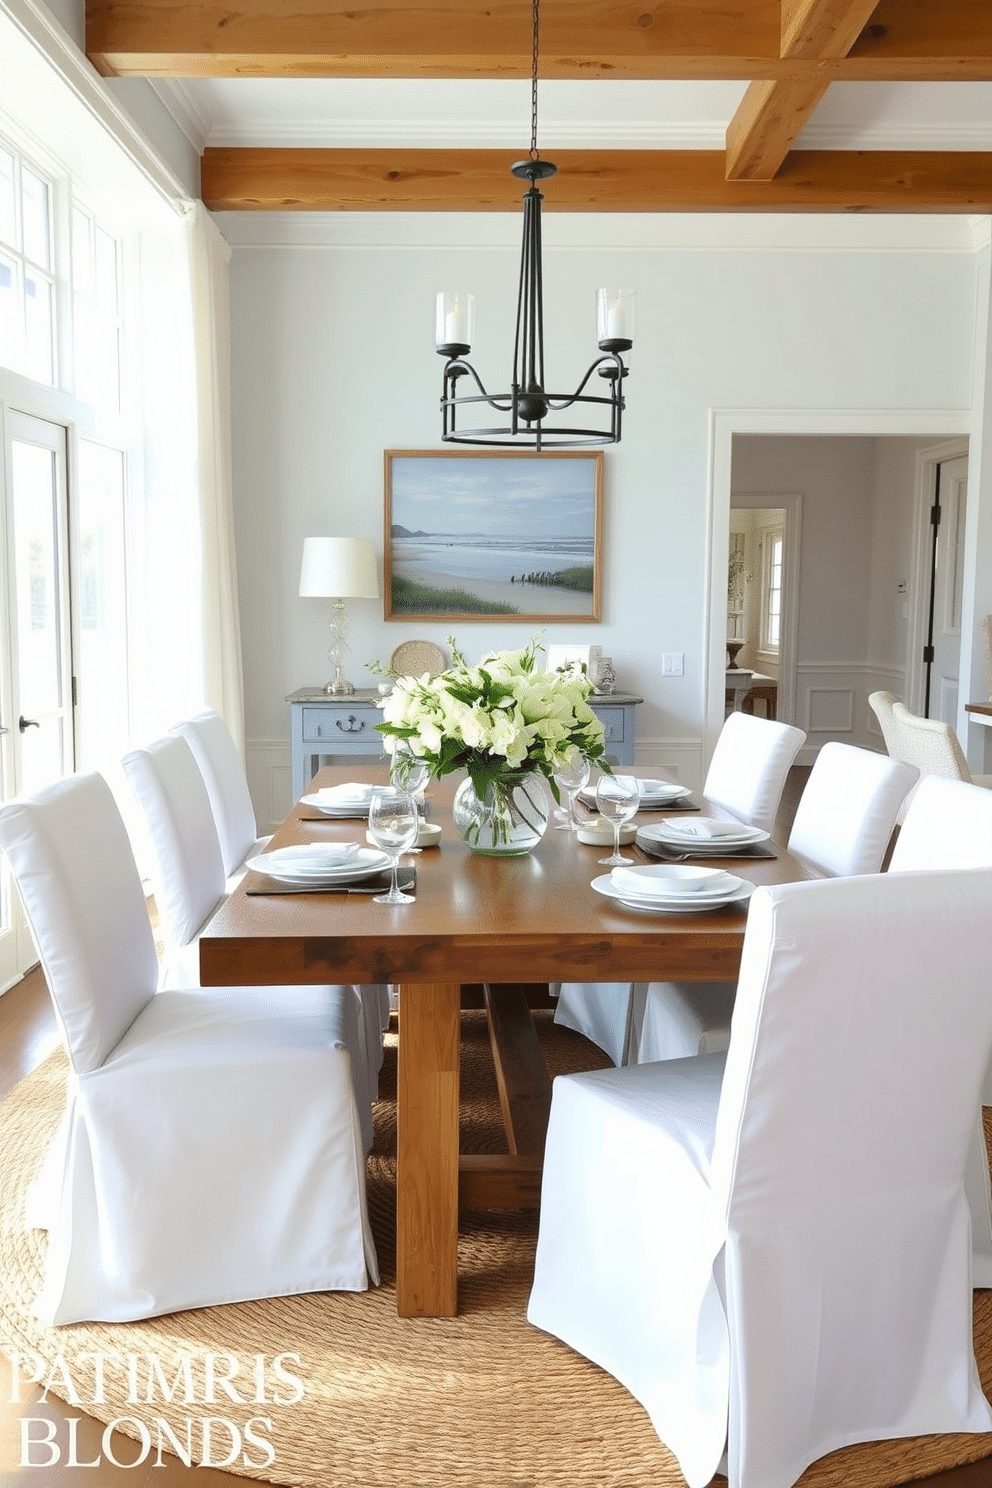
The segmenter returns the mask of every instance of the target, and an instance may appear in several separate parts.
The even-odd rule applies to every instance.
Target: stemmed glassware
[[[431,777],[431,770],[427,761],[413,753],[406,741],[398,740],[390,764],[390,780],[395,787],[412,795],[416,805],[419,795],[423,792]],[[423,850],[417,846],[413,846],[408,850],[413,853],[419,853]],[[426,819],[426,809],[423,813]]]
[[[620,853],[620,827],[636,815],[640,804],[640,793],[638,779],[627,775],[610,775],[605,773],[600,776],[596,792],[597,806],[602,817],[610,822],[614,837],[613,854],[597,861],[609,867],[633,862]]]
[[[562,819],[556,821],[556,828],[573,831],[577,829],[578,824],[575,817],[575,800],[578,792],[586,786],[590,777],[590,761],[575,749],[569,761],[560,765],[553,771],[553,778],[561,790],[565,791],[568,798],[568,806],[567,813],[562,810],[555,814]]]
[[[415,800],[410,791],[390,787],[376,789],[373,793],[369,810],[368,833],[374,844],[390,856],[393,882],[388,893],[375,896],[372,902],[382,904],[397,904],[414,902],[414,896],[400,890],[398,884],[398,867],[400,855],[411,848],[417,837],[419,819]]]

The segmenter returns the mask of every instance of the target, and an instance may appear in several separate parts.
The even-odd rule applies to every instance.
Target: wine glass
[[[564,790],[568,798],[568,806],[567,813],[559,813],[563,819],[556,822],[556,828],[573,831],[577,829],[578,824],[575,817],[575,800],[579,791],[588,784],[590,773],[590,761],[577,750],[574,750],[569,760],[553,770],[553,777],[560,789]]]
[[[421,815],[426,819],[426,802],[421,806],[418,798],[423,792],[431,777],[431,770],[428,762],[413,752],[407,742],[398,740],[391,760],[389,773],[391,782],[395,787],[412,795]],[[417,846],[413,846],[408,850],[412,853],[419,853],[423,850]]]
[[[628,775],[610,775],[603,773],[598,781],[596,793],[597,806],[601,815],[612,824],[614,837],[613,854],[597,861],[609,867],[633,862],[620,853],[620,831],[622,824],[632,819],[639,809],[640,801],[639,785],[636,778]]]
[[[375,896],[372,902],[382,904],[396,904],[414,902],[414,896],[400,890],[398,884],[398,867],[400,855],[415,843],[418,830],[418,815],[416,803],[410,792],[393,787],[375,789],[370,803],[368,831],[372,842],[390,856],[393,882],[388,893]]]

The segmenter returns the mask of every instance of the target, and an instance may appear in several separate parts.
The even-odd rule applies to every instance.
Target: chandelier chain
[[[531,129],[531,142],[529,156],[531,160],[539,160],[539,152],[537,146],[538,114],[537,108],[538,80],[539,26],[540,0],[533,0],[532,11],[533,20],[532,43]]]

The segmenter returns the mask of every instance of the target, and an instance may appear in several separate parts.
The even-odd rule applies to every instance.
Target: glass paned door
[[[12,411],[5,418],[3,547],[6,599],[1,618],[4,690],[2,701],[3,793],[5,799],[56,780],[73,769],[73,735],[68,590],[66,430],[61,426]],[[34,960],[30,942],[5,880],[0,911],[0,987],[7,984]]]

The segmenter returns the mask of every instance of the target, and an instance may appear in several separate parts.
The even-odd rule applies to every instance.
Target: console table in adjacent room
[[[292,781],[293,799],[298,800],[321,765],[339,757],[380,755],[384,753],[382,737],[374,728],[381,719],[382,698],[375,689],[356,689],[354,694],[343,696],[328,695],[321,688],[301,688],[287,698],[291,711]],[[623,765],[634,765],[636,740],[635,707],[644,700],[628,693],[590,695],[589,704],[603,724],[610,761]]]
[[[381,705],[383,700],[376,689],[357,689],[352,695],[328,695],[320,688],[301,688],[287,698],[291,711],[292,785],[294,801],[298,800],[321,765],[338,757],[384,755],[382,734],[376,732],[375,725],[382,720]]]

